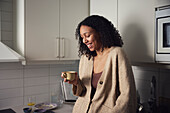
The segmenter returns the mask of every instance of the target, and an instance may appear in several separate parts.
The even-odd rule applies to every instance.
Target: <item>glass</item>
[[[29,96],[27,101],[27,105],[32,107],[33,106],[35,105],[36,101],[36,97],[34,96]]]
[[[56,85],[56,88],[52,89],[51,94],[51,100],[50,98],[51,103],[56,103],[58,107],[61,107],[64,101],[63,95],[61,89],[61,88],[60,84],[58,88]]]
[[[163,47],[170,47],[170,23],[164,23],[163,26]]]

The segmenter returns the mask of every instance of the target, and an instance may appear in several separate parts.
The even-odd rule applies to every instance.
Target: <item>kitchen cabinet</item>
[[[111,21],[114,25],[116,28],[117,26],[117,4],[118,0],[90,0],[90,15],[100,15],[105,17]]]
[[[78,40],[75,39],[75,33],[78,23],[88,16],[89,12],[88,0],[15,0],[14,7],[14,14],[15,26],[14,24],[15,33],[14,38],[15,36],[15,49],[26,58],[27,61],[39,61],[68,60],[72,60],[79,59],[78,54]]]
[[[143,1],[135,0],[127,0],[129,1],[121,0],[107,0],[107,2],[100,3],[100,0],[91,0],[90,3],[90,10],[91,14],[100,14],[100,13],[109,19],[114,18],[116,22],[118,31],[122,37],[124,43],[123,47],[131,62],[154,62],[154,12],[154,0],[141,0]],[[102,8],[103,6],[103,9],[99,9]]]
[[[128,56],[132,62],[154,62],[154,18],[155,11],[154,8],[154,0],[139,0],[130,0],[126,1],[122,0],[119,0],[118,3],[118,28],[123,39],[124,43],[124,48]]]
[[[166,6],[170,5],[170,0],[155,0],[155,7],[159,7]]]

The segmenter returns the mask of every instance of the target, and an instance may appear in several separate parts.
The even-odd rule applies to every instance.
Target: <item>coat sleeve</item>
[[[79,77],[78,82],[77,82],[77,85],[73,85],[73,87],[72,90],[74,95],[76,95],[76,96],[83,96],[85,94],[86,90],[85,86],[84,85],[81,79],[81,77]],[[79,74],[80,74],[81,71],[83,70],[81,69],[83,64],[83,56],[81,57],[81,59],[80,59],[80,63],[79,63]],[[79,76],[81,76],[79,75]]]
[[[116,101],[116,104],[113,109],[113,113],[136,113],[136,107],[137,103],[136,94],[136,90],[135,85],[134,78],[131,66],[123,50],[121,50],[118,52],[117,59],[117,67],[118,83],[119,84],[118,86],[119,94]]]

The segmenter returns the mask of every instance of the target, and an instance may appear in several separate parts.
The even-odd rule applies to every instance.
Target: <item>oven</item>
[[[170,7],[163,7],[159,8],[156,8],[155,15],[156,22],[155,35],[156,39],[155,46],[156,44],[155,53],[155,58],[156,62],[169,62],[170,64]]]

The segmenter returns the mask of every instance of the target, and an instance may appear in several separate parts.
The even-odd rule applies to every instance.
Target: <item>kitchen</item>
[[[123,39],[125,43],[125,47],[124,47],[127,52],[130,59],[134,61],[132,66],[134,73],[136,85],[138,91],[140,96],[140,103],[147,103],[151,96],[150,91],[150,84],[153,76],[156,76],[157,99],[165,108],[170,106],[170,91],[167,89],[170,85],[169,81],[170,77],[170,65],[166,63],[154,63],[154,17],[155,9],[154,11],[155,4],[154,0],[138,3],[140,1],[132,0],[132,2],[120,0],[120,6],[121,10],[114,10],[113,16],[106,10],[107,13],[105,14],[109,19],[113,21],[118,28],[122,36],[128,38]],[[27,104],[27,98],[30,96],[36,96],[36,103],[39,103],[50,100],[51,93],[54,89],[60,92],[60,79],[61,81],[60,72],[68,70],[73,70],[77,71],[78,69],[79,60],[72,59],[70,60],[62,60],[48,61],[46,60],[42,62],[38,61],[34,62],[29,61],[26,65],[22,65],[21,62],[7,62],[9,63],[1,62],[0,65],[0,109],[8,108],[16,106],[21,106]],[[12,48],[15,46],[13,42],[14,41],[13,36],[15,33],[13,30],[13,24],[14,24],[12,19],[13,15],[13,0],[0,0],[1,14],[1,38],[2,42]],[[96,4],[94,8],[89,6],[93,10],[89,11],[92,13],[97,13],[97,11],[100,11]],[[115,6],[118,4],[117,0],[109,0],[106,6],[109,6],[116,1]],[[166,5],[170,5],[168,0],[161,3],[162,6]],[[92,0],[88,3],[95,4],[95,0]],[[142,19],[147,17],[147,18],[144,24]],[[134,14],[128,17],[130,11]],[[141,15],[136,16],[137,13],[141,13]],[[159,4],[157,1],[156,3],[157,7]],[[121,7],[130,7],[126,9]],[[74,30],[70,31],[74,33]],[[28,53],[33,49],[30,49]],[[100,8],[102,9],[101,13],[104,9]],[[112,10],[111,8],[107,10]],[[114,18],[118,16],[118,18]],[[29,45],[31,46],[35,44]],[[141,5],[134,5],[139,4]],[[112,7],[117,8],[118,7]]]

